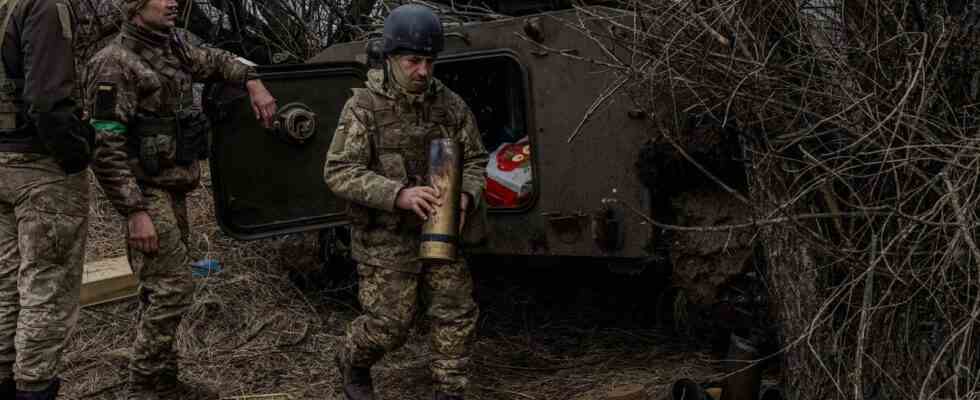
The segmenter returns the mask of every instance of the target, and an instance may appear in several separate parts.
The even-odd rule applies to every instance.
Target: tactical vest
[[[368,167],[372,171],[403,184],[407,187],[427,185],[428,155],[429,144],[433,139],[449,137],[458,124],[459,118],[449,107],[448,96],[444,94],[437,96],[435,103],[423,108],[421,116],[408,112],[399,112],[398,108],[404,105],[382,97],[369,89],[355,88],[353,98],[356,105],[362,109],[369,110],[371,114],[368,129],[374,133],[370,139],[372,155]],[[357,225],[370,227],[374,226],[402,229],[420,227],[423,221],[413,213],[401,212],[390,213],[352,204],[351,209],[352,222]],[[410,117],[418,117],[417,121],[409,121]]]
[[[121,36],[119,46],[135,55],[160,76],[161,92],[159,108],[153,113],[139,107],[130,127],[137,138],[132,144],[131,152],[137,155],[143,169],[149,176],[156,176],[164,169],[176,166],[188,166],[194,161],[206,159],[208,154],[208,134],[210,123],[202,112],[192,109],[191,74],[183,68],[190,61],[186,54],[181,53],[182,46],[170,47],[175,57],[168,57],[164,54],[160,54],[137,39]]]

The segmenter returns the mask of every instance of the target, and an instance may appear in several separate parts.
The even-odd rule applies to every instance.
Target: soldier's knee
[[[173,259],[186,259],[189,265],[190,255],[179,228],[172,226],[167,226],[165,231],[158,232],[159,246],[157,257],[163,257]]]
[[[193,300],[194,288],[194,284],[189,276],[171,276],[160,279],[155,279],[151,282],[145,282],[144,299],[144,303],[151,304],[155,309],[165,310],[169,314],[174,314],[181,313],[190,307]]]
[[[391,324],[386,327],[388,341],[387,339],[385,346],[386,351],[391,351],[401,347],[406,343],[410,332],[410,326],[411,325],[399,322]]]
[[[375,343],[387,351],[392,351],[402,346],[408,339],[410,328],[410,324],[402,321],[384,318],[378,318],[369,322],[369,327],[364,334],[369,337]]]
[[[433,304],[428,311],[428,314],[433,320],[445,323],[455,323],[460,324],[475,323],[479,315],[479,310],[477,305],[471,298],[457,303],[449,303]]]

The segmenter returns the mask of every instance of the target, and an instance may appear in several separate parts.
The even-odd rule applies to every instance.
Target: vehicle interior
[[[506,54],[446,57],[439,60],[435,73],[440,80],[464,99],[474,113],[485,147],[491,156],[486,169],[487,188],[485,192],[485,199],[492,209],[503,210],[515,210],[524,208],[529,205],[534,193],[531,142],[528,137],[527,90],[526,75],[517,60]]]

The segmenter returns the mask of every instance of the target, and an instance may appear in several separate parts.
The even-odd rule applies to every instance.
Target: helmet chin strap
[[[388,56],[386,63],[386,80],[394,83],[398,89],[411,98],[417,97],[422,95],[428,87],[428,84],[420,90],[412,90],[414,89],[411,78],[409,76],[398,64],[398,59],[399,55]]]

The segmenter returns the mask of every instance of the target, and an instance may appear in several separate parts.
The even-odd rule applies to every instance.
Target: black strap
[[[420,239],[424,242],[441,242],[453,244],[457,243],[457,238],[455,235],[435,234],[422,234]]]

